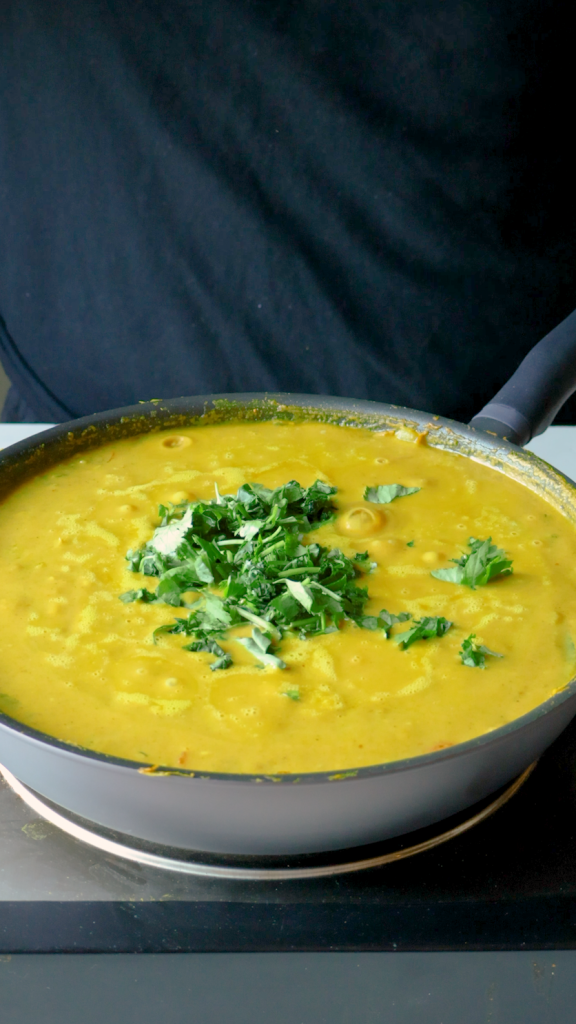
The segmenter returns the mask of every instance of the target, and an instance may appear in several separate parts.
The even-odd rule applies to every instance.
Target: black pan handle
[[[532,348],[513,375],[494,397],[471,421],[470,425],[479,430],[484,430],[522,446],[549,426],[564,403],[576,389],[576,310]]]

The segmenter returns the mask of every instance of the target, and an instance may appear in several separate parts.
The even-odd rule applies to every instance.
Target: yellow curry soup
[[[25,724],[72,744],[136,761],[201,771],[266,774],[345,770],[427,753],[481,735],[525,714],[568,683],[576,666],[576,532],[554,507],[512,479],[470,459],[384,433],[317,423],[270,422],[201,426],[129,439],[80,455],[21,486],[0,508],[0,555],[2,619],[0,709]],[[261,663],[242,642],[255,634],[251,620],[227,630],[217,642],[233,663],[214,672],[214,653],[184,649],[191,637],[154,631],[188,614],[188,608],[118,599],[133,587],[154,587],[158,581],[130,571],[125,555],[149,541],[159,523],[158,506],[215,499],[252,482],[274,489],[293,479],[307,489],[318,480],[335,488],[336,517],[305,536],[302,542],[339,550],[349,558],[368,551],[368,570],[355,581],[370,594],[363,613],[369,619],[384,610],[408,617],[386,631],[345,621],[329,632],[305,638],[289,631],[269,648],[286,667]],[[474,588],[430,575],[450,568],[469,551],[470,538],[489,539],[513,562],[513,571]],[[420,619],[441,619],[452,624],[445,634],[414,641],[405,649],[395,639]],[[462,645],[469,638],[488,651],[483,668],[462,662]],[[396,485],[409,492],[384,503],[364,499],[366,489]]]

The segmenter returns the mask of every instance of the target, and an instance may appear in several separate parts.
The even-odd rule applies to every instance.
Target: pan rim
[[[299,408],[310,413],[327,411],[365,418],[372,416],[381,421],[394,420],[406,426],[417,425],[435,430],[445,430],[456,437],[465,438],[477,449],[523,456],[522,461],[541,468],[561,486],[576,489],[574,482],[531,452],[527,452],[505,439],[494,437],[454,420],[411,408],[345,397],[285,393],[251,392],[178,397],[167,400],[153,400],[98,413],[59,424],[7,447],[0,452],[0,466],[17,462],[21,456],[59,443],[64,439],[86,441],[85,448],[91,447],[99,425],[106,428],[146,421],[149,429],[133,431],[126,436],[137,436],[169,428],[171,424],[164,425],[161,413],[196,416],[201,419],[221,401],[239,409],[266,404],[270,409]],[[54,749],[70,757],[97,761],[109,768],[135,771],[145,776],[179,778],[201,782],[271,785],[310,785],[359,780],[400,773],[448,761],[487,746],[497,744],[512,733],[521,731],[576,696],[576,675],[569,682],[546,700],[522,716],[494,729],[449,747],[408,758],[357,767],[335,768],[324,772],[277,773],[223,773],[171,767],[117,757],[73,744],[31,727],[0,710],[0,731],[16,732],[33,744]],[[457,440],[454,445],[456,453],[471,458],[475,456],[459,451]],[[191,405],[203,408],[203,412],[193,413]],[[100,438],[99,444],[106,443],[106,438]]]
[[[491,745],[496,745],[511,734],[525,729],[533,722],[550,713],[570,699],[576,697],[576,676],[563,689],[524,715],[489,732],[440,750],[407,758],[365,766],[335,769],[322,772],[283,773],[277,774],[222,773],[187,769],[176,769],[169,766],[154,765],[152,771],[149,760],[141,762],[118,757],[75,745],[21,723],[0,711],[0,729],[19,733],[34,744],[56,750],[73,758],[83,758],[102,763],[108,767],[133,771],[152,778],[168,777],[204,782],[270,785],[315,785],[327,783],[346,782],[391,775],[442,763]]]

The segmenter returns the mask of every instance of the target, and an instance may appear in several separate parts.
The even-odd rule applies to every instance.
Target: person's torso
[[[61,419],[148,398],[211,392],[279,390],[347,395],[410,405],[462,419],[470,417],[504,381],[528,349],[575,305],[576,222],[569,126],[572,108],[567,50],[569,35],[555,6],[528,0],[435,0],[210,0],[76,1],[15,0],[4,5],[0,17],[0,306],[15,346],[4,344],[3,361],[15,385],[39,415]]]

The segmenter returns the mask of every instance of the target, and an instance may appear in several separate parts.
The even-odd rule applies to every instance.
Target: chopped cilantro
[[[459,653],[463,664],[470,667],[477,667],[483,669],[485,668],[485,660],[486,656],[502,658],[502,655],[492,651],[477,641],[475,634],[472,634],[462,642]]]
[[[232,663],[232,656],[227,652],[225,652],[215,640],[206,638],[202,640],[195,641],[188,645],[184,645],[184,649],[194,652],[198,652],[203,651],[211,653],[217,656],[216,660],[210,664],[211,670],[222,669],[227,669]]]
[[[394,638],[394,642],[400,645],[402,650],[406,650],[415,642],[420,639],[424,640],[436,637],[444,636],[451,627],[453,623],[442,617],[425,617],[418,620],[414,620],[415,624],[408,630],[398,634]]]
[[[134,601],[141,601],[144,603],[153,602],[157,600],[156,594],[144,588],[140,588],[140,589],[128,591],[120,595],[120,600],[124,603],[130,603]]]
[[[369,553],[367,551],[363,553],[357,553],[354,555],[352,560],[355,566],[363,572],[372,572],[377,567],[377,563],[371,561]]]
[[[396,624],[410,619],[410,614],[403,612],[395,615],[382,608],[378,616],[366,616],[357,620],[357,624],[363,628],[373,630],[382,629],[387,639],[389,638],[391,627]]]
[[[210,668],[212,671],[220,669],[227,669],[232,663],[232,658],[229,652],[225,652],[217,658],[214,662],[210,664]]]
[[[413,547],[415,542],[413,541],[415,540],[408,541],[406,546],[411,547]]]
[[[300,691],[298,685],[294,685],[283,692],[283,696],[285,696],[294,701],[300,700]]]
[[[273,667],[282,669],[286,668],[285,662],[268,651],[271,641],[269,637],[265,635],[256,627],[252,630],[252,638],[240,638],[236,641],[243,645],[254,657],[265,665],[270,665]]]
[[[252,623],[252,637],[234,638],[262,664],[285,670],[286,665],[271,646],[288,632],[302,638],[336,631],[344,621],[352,621],[362,628],[382,631],[388,639],[393,626],[411,618],[407,612],[394,614],[382,609],[378,615],[363,615],[369,592],[356,584],[359,576],[376,568],[367,551],[347,558],[338,548],[330,550],[316,543],[302,544],[305,535],[334,518],[336,488],[317,480],[309,489],[293,481],[273,490],[255,483],[242,486],[235,496],[216,493],[215,499],[158,507],[161,520],[150,541],[137,551],[129,551],[126,556],[132,571],[159,579],[155,592],[144,587],[120,595],[123,602],[157,602],[186,609],[188,614],[154,630],[154,643],[161,634],[179,634],[193,639],[183,649],[215,655],[211,670],[226,669],[232,664],[232,655],[217,643],[234,627]],[[471,553],[458,561],[455,569],[443,572],[460,573],[457,583],[470,576],[474,583],[512,569],[500,550],[485,542],[470,540]],[[404,651],[417,640],[443,636],[453,624],[443,617],[415,619],[412,627],[393,638]],[[419,490],[396,484],[366,489],[365,499],[382,504]],[[283,692],[292,700],[301,699],[297,685]],[[475,575],[466,566],[471,562]]]
[[[161,520],[150,541],[137,551],[129,551],[126,556],[131,570],[159,580],[155,592],[141,587],[120,596],[122,601],[154,601],[186,609],[188,614],[154,630],[154,642],[161,634],[181,634],[194,639],[187,649],[208,651],[218,656],[212,668],[228,668],[232,658],[215,642],[227,635],[230,628],[250,622],[255,627],[251,638],[238,639],[261,663],[283,668],[285,663],[268,649],[272,640],[279,641],[287,631],[302,638],[335,631],[343,621],[361,622],[368,597],[367,589],[356,585],[359,576],[376,568],[367,551],[347,558],[338,548],[330,550],[316,543],[302,544],[304,536],[334,517],[336,489],[319,480],[306,489],[294,480],[274,490],[255,483],[242,486],[235,496],[216,494],[216,499],[158,507]],[[379,627],[389,629],[390,622],[384,618]]]
[[[363,497],[367,501],[378,504],[385,504],[389,503],[398,497],[410,495],[418,492],[421,489],[417,487],[405,487],[399,484],[391,484],[389,485],[382,485],[366,488]]]
[[[453,568],[441,569],[432,571],[431,575],[438,579],[464,585],[474,589],[478,586],[483,586],[496,577],[508,576],[513,572],[512,561],[506,557],[505,552],[491,543],[492,538],[482,541],[471,537],[468,542],[470,552],[463,555],[458,559],[451,559],[455,564]]]

